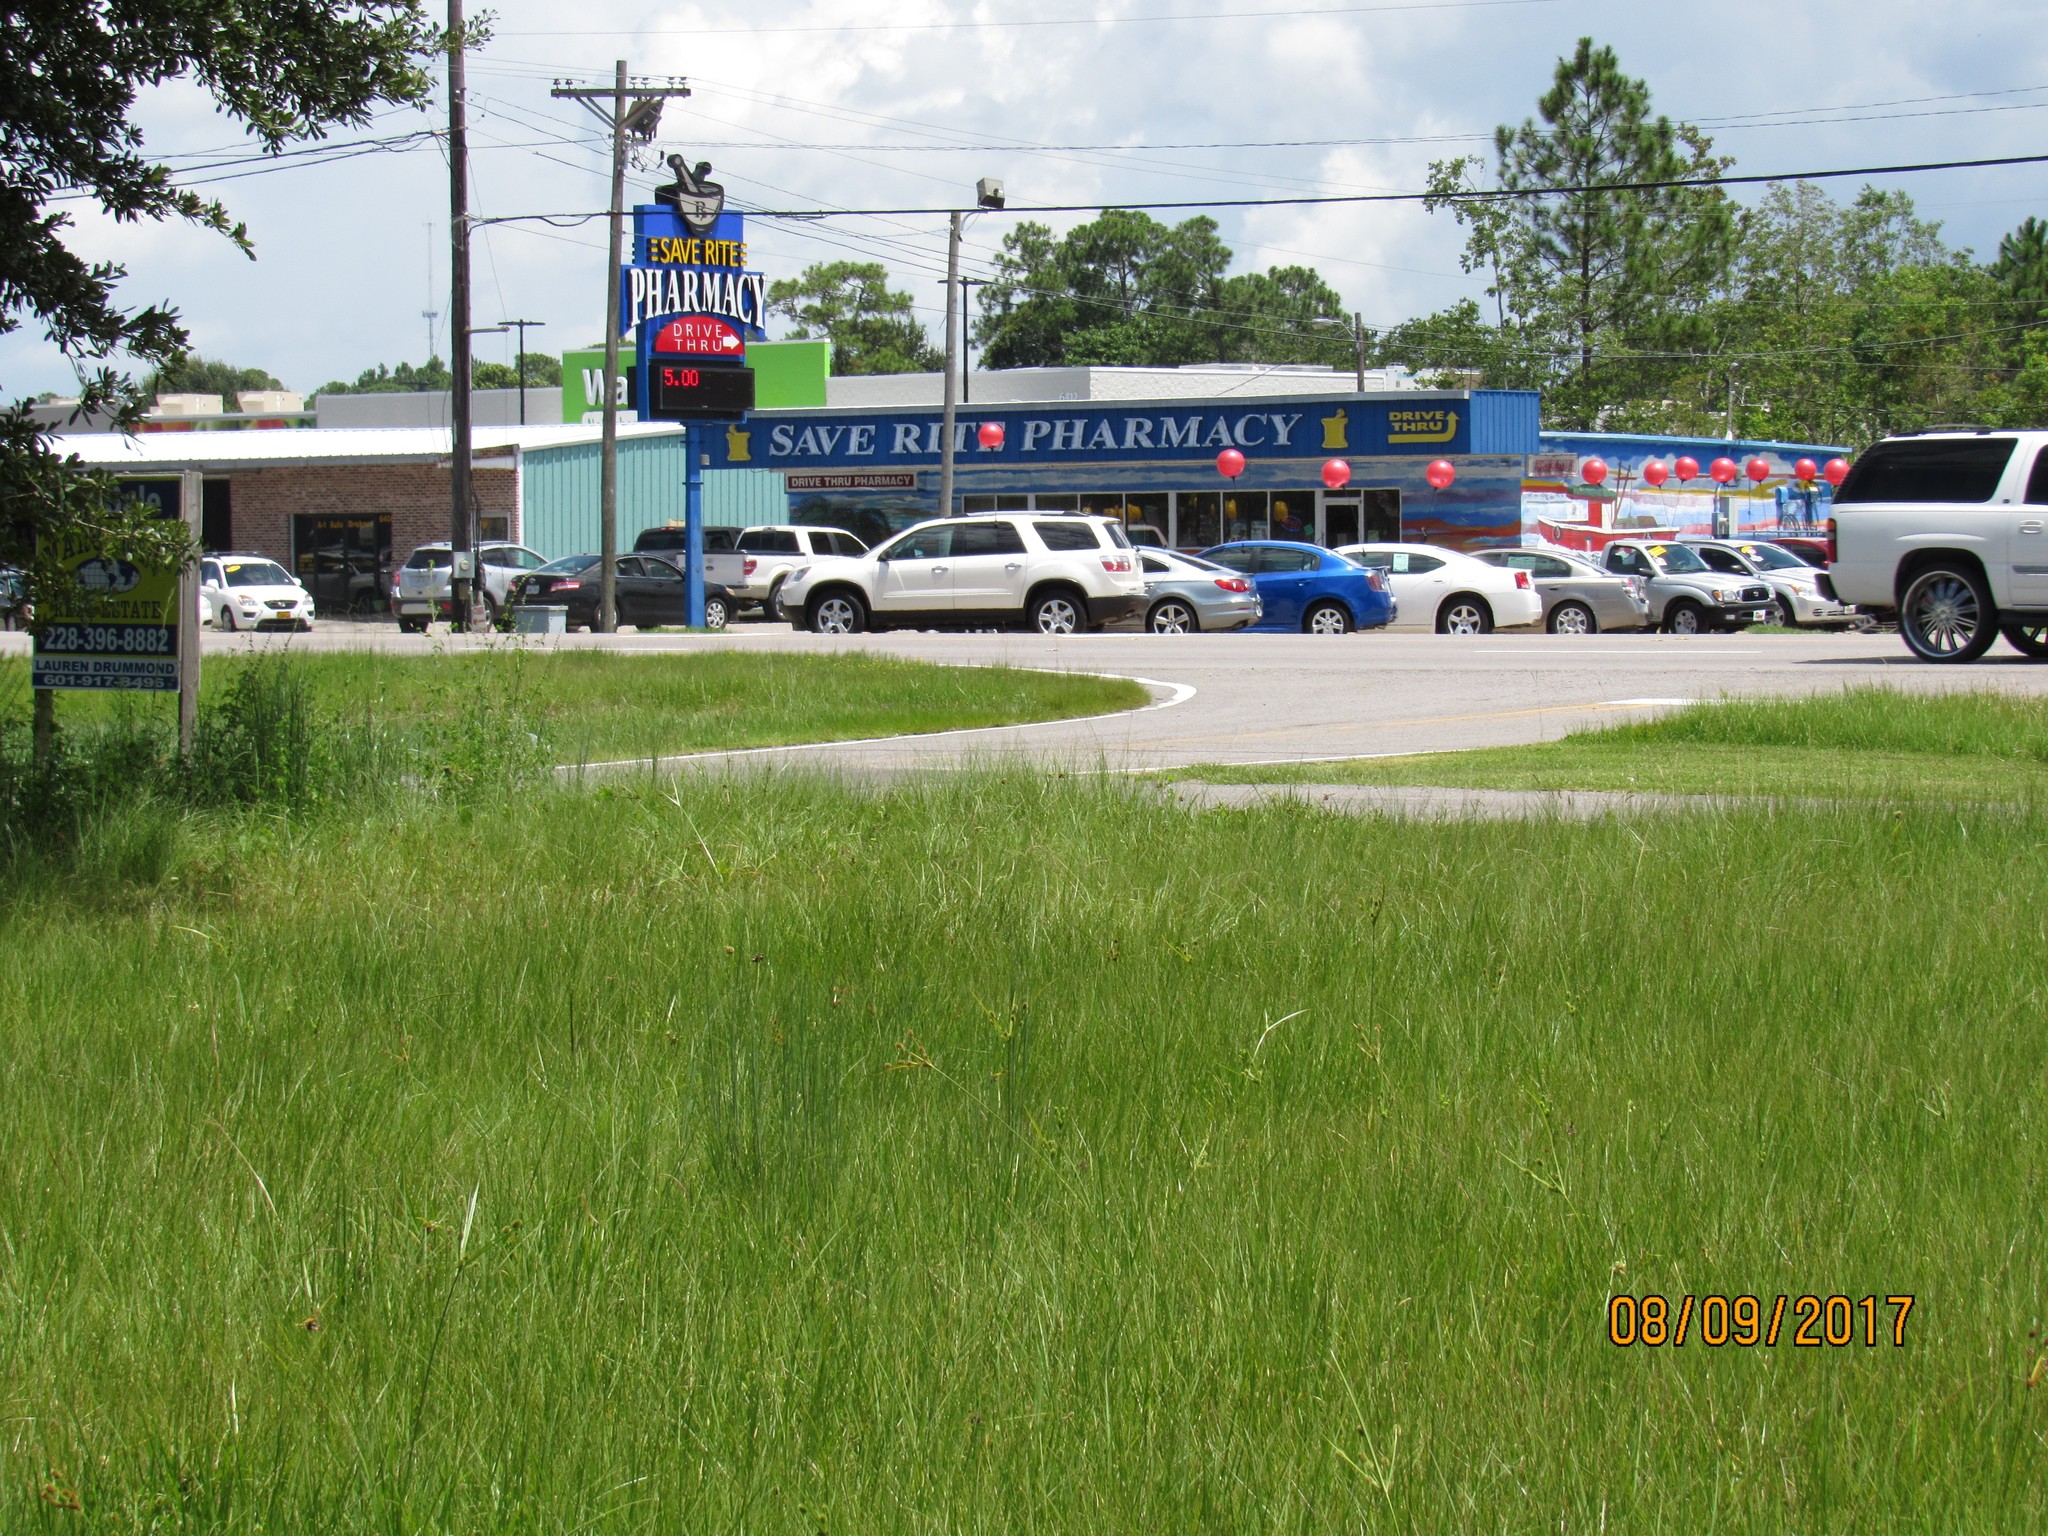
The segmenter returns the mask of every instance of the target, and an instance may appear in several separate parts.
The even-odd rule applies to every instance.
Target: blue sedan
[[[1263,604],[1263,617],[1250,630],[1336,634],[1388,625],[1395,616],[1395,604],[1382,570],[1366,568],[1319,546],[1289,541],[1238,541],[1204,550],[1201,557],[1250,577]]]

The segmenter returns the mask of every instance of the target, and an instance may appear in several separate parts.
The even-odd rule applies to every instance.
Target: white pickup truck
[[[1896,614],[1904,642],[1921,660],[1957,664],[1979,658],[2000,635],[2029,658],[2048,658],[2048,433],[1943,427],[1882,440],[1860,456],[1834,498],[1827,581],[1840,601]]]
[[[758,525],[741,529],[705,528],[705,580],[725,586],[738,606],[759,607],[767,618],[776,619],[780,587],[790,572],[816,558],[828,556],[856,556],[866,553],[866,545],[851,534],[837,529],[806,525]],[[636,540],[635,553],[655,552],[677,557],[682,549],[683,527],[674,525],[646,530]]]

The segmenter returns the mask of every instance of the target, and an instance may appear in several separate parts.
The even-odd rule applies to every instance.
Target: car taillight
[[[557,579],[549,589],[550,594],[580,588],[580,580],[575,578]]]
[[[1101,562],[1103,569],[1108,572],[1119,573],[1126,573],[1135,569],[1130,555],[1109,555],[1102,557]]]
[[[756,571],[758,563],[755,557],[747,556],[743,563],[743,575],[750,578]]]
[[[1369,587],[1376,591],[1387,591],[1387,582],[1383,569],[1378,567],[1367,567],[1366,572]]]
[[[1215,578],[1215,585],[1224,591],[1234,593],[1243,593],[1251,590],[1251,583],[1242,576],[1226,576]]]
[[[1529,571],[1522,569],[1517,569],[1513,572],[1516,586],[1520,590],[1533,590]]]
[[[1827,519],[1825,526],[1825,541],[1824,550],[1826,562],[1831,567],[1837,560],[1837,521],[1832,516]]]

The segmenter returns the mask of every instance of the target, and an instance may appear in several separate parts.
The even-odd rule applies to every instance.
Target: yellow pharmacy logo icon
[[[728,461],[733,462],[751,462],[750,443],[751,432],[735,426],[728,426],[726,433]]]
[[[1331,416],[1322,418],[1323,438],[1322,447],[1326,450],[1349,450],[1347,411],[1340,406]]]
[[[1410,409],[1390,412],[1388,440],[1390,444],[1421,443],[1448,443],[1454,439],[1459,419],[1457,412],[1444,409]]]

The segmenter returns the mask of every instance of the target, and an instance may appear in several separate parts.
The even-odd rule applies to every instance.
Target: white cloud
[[[1734,0],[1677,8],[1573,2],[1338,16],[969,30],[734,33],[717,29],[1254,9],[1260,0],[1045,0],[1042,8],[909,0],[887,9],[857,0],[771,0],[754,7],[498,0],[495,40],[472,63],[475,208],[481,215],[597,210],[608,192],[595,126],[578,106],[547,97],[551,75],[603,80],[622,52],[639,72],[688,72],[699,93],[664,116],[664,145],[710,161],[735,194],[758,206],[944,207],[968,201],[977,176],[1004,178],[1014,205],[1262,196],[1284,191],[1421,186],[1428,161],[1483,142],[1038,154],[1004,144],[1166,144],[1478,135],[1529,115],[1555,61],[1584,32],[1613,43],[1665,112],[1703,122],[1798,108],[2016,88],[2048,81],[2048,37],[2012,25],[2011,6],[1968,0],[1944,7],[1935,26],[1921,7],[1825,0],[1799,7]],[[261,258],[252,265],[216,236],[81,217],[77,248],[128,264],[127,302],[174,301],[203,351],[270,369],[300,388],[424,351],[423,308],[447,306],[427,285],[427,223],[434,225],[436,289],[446,288],[447,183],[442,157],[431,147],[224,181],[211,188],[249,225]],[[1372,322],[1391,323],[1482,290],[1457,272],[1458,230],[1409,203],[1217,211],[1242,267],[1310,261]],[[1874,108],[1869,120],[1803,127],[1716,126],[1717,143],[1753,171],[2033,152],[2048,121],[2045,93]],[[529,224],[487,226],[476,241],[476,323],[521,313],[548,322],[531,340],[548,351],[589,342],[602,331],[604,229],[598,221],[560,230]],[[936,323],[945,221],[928,216],[752,229],[755,258],[777,273],[838,256],[879,256]],[[2048,212],[2048,168],[1901,179],[1958,242],[1986,253],[2027,212]],[[221,147],[239,137],[198,90],[177,85],[150,93],[141,117],[156,153]],[[0,340],[0,377],[8,396],[66,385],[69,369],[28,329]],[[969,222],[968,265],[982,266],[1014,218],[992,215]],[[441,125],[440,109],[381,120],[371,134]],[[871,147],[941,140],[984,145],[969,152],[903,153]],[[511,337],[481,337],[479,355],[511,357]],[[1276,10],[1308,9],[1314,0],[1266,0]],[[660,175],[628,178],[641,195]],[[834,152],[783,145],[860,145]]]

